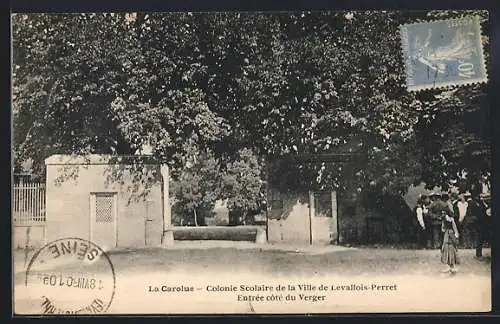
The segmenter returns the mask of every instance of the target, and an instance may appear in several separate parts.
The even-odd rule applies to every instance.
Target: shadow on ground
[[[158,248],[136,249],[124,249],[108,253],[117,273],[124,272],[130,272],[143,273],[146,277],[148,272],[160,271],[195,270],[209,269],[216,272],[230,272],[246,271],[276,275],[323,275],[327,274],[344,275],[364,275],[368,276],[393,274],[398,275],[411,274],[440,275],[440,250],[409,250],[387,249],[346,249],[318,254],[305,254],[300,252],[258,249],[219,248],[215,247],[204,249],[171,249]],[[482,259],[475,258],[473,250],[460,250],[461,261],[460,268],[460,274],[471,274],[483,276],[491,276],[491,259],[489,248]],[[15,253],[20,261],[16,260],[18,265],[22,268],[24,253]],[[23,272],[17,267],[16,274]],[[68,271],[73,265],[67,265]]]

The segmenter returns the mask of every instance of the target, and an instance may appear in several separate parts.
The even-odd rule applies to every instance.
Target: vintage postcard
[[[12,207],[13,315],[170,314],[259,314],[491,312],[491,139],[487,90],[489,53],[488,11],[371,11],[238,12],[16,13],[12,14]]]

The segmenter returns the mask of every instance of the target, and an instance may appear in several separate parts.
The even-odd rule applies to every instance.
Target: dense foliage
[[[189,211],[209,206],[218,198],[227,198],[233,208],[249,210],[260,204],[265,164],[261,161],[298,155],[336,152],[356,139],[356,149],[361,150],[367,159],[351,167],[347,178],[345,166],[336,162],[298,164],[282,169],[279,177],[298,180],[295,185],[342,189],[350,187],[401,194],[411,184],[424,181],[431,186],[460,182],[465,188],[490,168],[489,150],[490,136],[485,84],[450,89],[407,92],[398,27],[403,23],[473,14],[481,15],[485,29],[487,13],[442,11],[428,12],[365,11],[354,12],[243,13],[37,14],[17,14],[13,16],[13,103],[15,168],[30,160],[35,173],[43,175],[43,159],[55,153],[89,153],[132,154],[145,143],[153,146],[153,156],[171,165],[176,180],[175,193]],[[485,53],[489,45],[485,36]]]

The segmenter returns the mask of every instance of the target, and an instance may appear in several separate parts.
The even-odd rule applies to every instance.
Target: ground
[[[450,311],[465,306],[463,301],[468,300],[467,305],[479,310],[490,308],[490,285],[491,268],[490,249],[485,249],[483,259],[475,259],[473,250],[460,250],[461,261],[459,272],[453,275],[442,273],[438,250],[419,250],[376,248],[350,248],[331,246],[315,247],[259,245],[246,242],[178,242],[173,248],[125,249],[109,252],[117,277],[117,294],[111,311],[122,312],[133,311],[135,305],[137,312],[163,312],[170,311],[204,312],[202,304],[172,308],[161,308],[154,302],[174,297],[163,294],[155,297],[146,292],[149,285],[176,284],[191,284],[204,290],[207,284],[248,284],[269,282],[275,283],[310,283],[314,285],[325,283],[330,287],[354,284],[367,285],[383,283],[389,285],[399,285],[399,296],[384,292],[374,292],[386,299],[386,303],[377,306],[371,300],[374,295],[336,293],[328,292],[327,296],[332,303],[326,311],[334,311],[337,306],[341,312],[354,311],[366,301],[365,309],[372,307],[386,311],[394,311],[391,303],[408,300],[404,310],[429,311],[427,301],[439,309],[440,305]],[[15,254],[15,287],[22,287],[25,254],[18,250]],[[207,299],[207,292],[203,291],[206,310],[215,311],[221,305]],[[247,312],[248,308],[238,308],[241,303],[230,306],[226,302],[220,312],[230,311]],[[315,303],[315,305],[305,305],[305,310],[325,311],[327,304]],[[269,312],[268,308],[263,304],[250,306],[251,310]],[[123,296],[141,295],[140,301],[132,303]],[[238,296],[225,296],[230,303],[236,300]],[[65,271],[73,271],[72,265],[67,265]],[[176,296],[173,300],[180,301],[182,296]],[[351,303],[348,298],[355,298]]]

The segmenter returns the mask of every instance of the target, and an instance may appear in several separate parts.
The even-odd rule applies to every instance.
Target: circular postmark
[[[39,299],[40,313],[45,314],[94,314],[105,313],[109,308],[114,298],[116,279],[113,265],[107,254],[98,246],[94,243],[80,238],[69,237],[56,240],[45,245],[33,255],[27,267],[25,284],[32,298]]]

